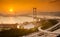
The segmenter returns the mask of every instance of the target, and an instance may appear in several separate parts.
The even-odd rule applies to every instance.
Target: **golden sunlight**
[[[13,11],[12,7],[11,9],[9,9],[10,12],[14,12]]]
[[[15,9],[11,8],[8,10],[8,14],[14,14],[14,10]]]

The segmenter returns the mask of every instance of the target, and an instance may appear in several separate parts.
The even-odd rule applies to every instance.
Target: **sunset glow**
[[[13,12],[13,9],[8,10],[11,12]]]
[[[13,8],[10,8],[7,13],[10,14],[14,15],[14,13],[15,13]]]
[[[10,13],[10,14],[15,12],[13,11],[16,11],[17,15],[19,14],[23,15],[24,14],[28,14],[32,12],[32,8],[35,8],[33,7],[37,8],[38,12],[55,12],[60,11],[60,1],[57,0],[56,2],[51,2],[51,0],[46,1],[48,0],[45,1],[45,0],[44,1],[40,0],[0,0],[0,10],[5,13],[6,10],[7,13],[5,14]],[[55,1],[56,0],[54,0],[54,1]]]

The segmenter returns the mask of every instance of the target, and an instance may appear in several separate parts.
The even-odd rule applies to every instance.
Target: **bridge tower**
[[[38,16],[37,8],[33,8],[33,21],[38,21],[36,22],[40,21],[40,18]]]
[[[33,21],[36,21],[37,15],[37,10],[36,12],[37,8],[33,8]]]

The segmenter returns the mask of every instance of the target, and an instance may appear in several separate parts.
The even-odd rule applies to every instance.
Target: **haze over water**
[[[33,18],[31,17],[26,17],[22,16],[24,17],[21,16],[19,17],[0,17],[0,23],[9,24],[21,23],[25,22],[29,22],[33,21]]]

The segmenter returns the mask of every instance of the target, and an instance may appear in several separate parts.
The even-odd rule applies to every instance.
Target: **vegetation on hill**
[[[28,30],[26,29],[15,29],[5,30],[0,32],[0,37],[17,37],[25,35],[38,31],[37,28],[33,28]]]
[[[49,19],[47,20],[43,20],[41,21],[42,29],[44,30],[49,28],[53,26],[59,22],[55,19]]]

